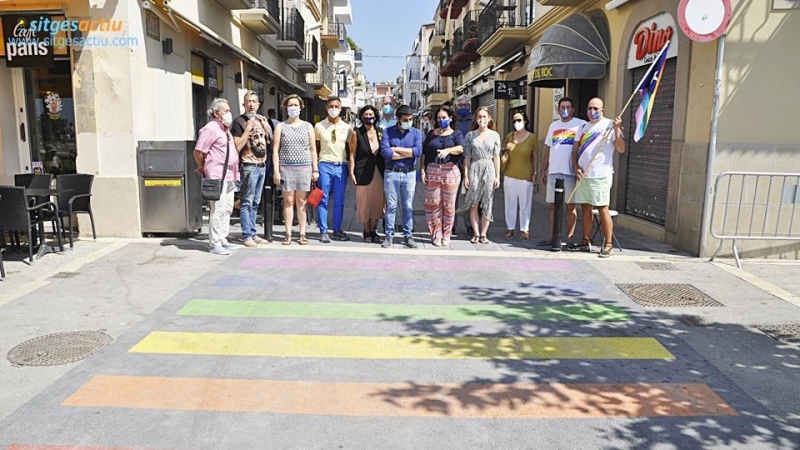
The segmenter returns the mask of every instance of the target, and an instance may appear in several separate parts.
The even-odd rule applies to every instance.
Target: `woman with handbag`
[[[229,255],[231,250],[241,247],[227,241],[234,201],[234,194],[239,176],[239,155],[231,135],[229,128],[233,120],[229,104],[226,99],[218,98],[213,100],[208,111],[209,122],[200,131],[193,155],[198,166],[197,170],[204,178],[201,185],[201,196],[210,203],[209,227],[209,252],[218,255]]]
[[[450,242],[455,215],[455,205],[461,181],[461,173],[459,167],[462,158],[464,140],[461,131],[451,128],[454,116],[451,108],[441,105],[434,113],[435,118],[434,129],[428,133],[423,146],[423,152],[421,163],[421,178],[426,187],[424,201],[426,218],[433,246],[448,246]]]
[[[383,175],[385,167],[385,161],[380,154],[380,140],[383,132],[375,123],[381,115],[375,106],[368,105],[361,108],[358,117],[362,125],[351,134],[349,145],[350,149],[349,162],[351,180],[356,187],[356,205],[358,218],[364,225],[363,238],[365,242],[379,243],[379,237],[376,231],[377,221],[384,217],[385,209],[385,204],[383,184]]]
[[[523,112],[517,112],[512,115],[513,126],[515,130],[506,136],[504,148],[501,158],[501,172],[504,176],[503,186],[505,210],[506,232],[505,237],[507,241],[513,238],[517,219],[517,210],[519,207],[519,218],[520,240],[525,241],[530,239],[529,227],[532,207],[533,190],[536,179],[536,161],[538,150],[538,145],[535,135],[529,131],[529,121],[527,115]]]
[[[276,126],[273,151],[274,183],[283,190],[284,218],[286,229],[283,245],[290,245],[292,237],[292,226],[294,218],[294,208],[296,204],[299,229],[299,245],[307,245],[306,228],[307,223],[306,210],[306,198],[312,183],[319,178],[318,163],[314,130],[312,125],[299,117],[304,104],[302,97],[292,93],[283,100],[282,107],[287,111],[288,119]]]

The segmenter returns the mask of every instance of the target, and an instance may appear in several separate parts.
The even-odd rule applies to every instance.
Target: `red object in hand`
[[[311,192],[307,197],[307,203],[314,207],[317,207],[323,198],[324,192],[314,184],[312,184]]]

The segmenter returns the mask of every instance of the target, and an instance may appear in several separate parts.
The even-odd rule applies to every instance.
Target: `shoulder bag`
[[[227,135],[226,154],[223,171],[221,179],[203,178],[201,181],[201,199],[209,201],[218,201],[221,197],[224,182],[227,172],[230,153],[230,135],[228,131]]]

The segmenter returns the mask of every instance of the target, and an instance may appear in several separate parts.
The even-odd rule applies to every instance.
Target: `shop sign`
[[[631,69],[650,64],[654,61],[660,51],[668,41],[672,41],[667,54],[667,58],[672,58],[678,56],[677,31],[676,24],[671,14],[665,12],[644,21],[639,24],[633,34],[630,46],[627,68]]]
[[[531,82],[536,81],[542,79],[548,79],[554,77],[553,70],[553,66],[542,66],[534,68],[531,72]]]
[[[2,15],[3,43],[7,67],[51,67],[54,62],[54,54],[52,38],[49,30],[36,28],[30,24],[39,20],[41,16],[35,15]]]
[[[525,85],[524,80],[522,84],[515,80],[513,81],[494,81],[494,97],[496,100],[517,99],[521,96]]]

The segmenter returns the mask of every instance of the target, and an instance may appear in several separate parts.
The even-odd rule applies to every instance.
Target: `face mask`
[[[367,125],[373,125],[375,122],[375,118],[373,117],[367,117],[363,118],[363,123]]]
[[[441,119],[437,121],[440,128],[447,128],[450,126],[451,120],[449,119]]]
[[[332,109],[328,109],[329,118],[330,117],[334,117],[332,118],[339,117],[340,111],[339,109],[335,108],[330,108]]]
[[[464,107],[457,109],[457,115],[458,113],[459,117],[464,118],[468,117],[470,114],[470,109],[465,107]]]
[[[599,119],[602,115],[601,111],[599,111],[587,110],[588,116],[591,120],[595,120]]]
[[[408,130],[411,128],[412,124],[411,122],[401,122],[400,125],[403,130]]]
[[[287,108],[287,114],[291,117],[299,117],[301,109],[299,106],[291,106]]]
[[[394,109],[391,105],[387,104],[388,105],[384,105],[382,109],[383,113],[387,115],[390,115],[394,113]]]
[[[245,116],[246,116],[248,120],[253,118],[256,115],[253,113],[246,113]]]
[[[570,117],[570,114],[569,109],[562,109],[560,112],[561,117],[564,119],[566,119]]]
[[[479,127],[484,128],[485,128],[488,126],[489,122],[489,120],[487,119],[479,119],[478,122]]]
[[[516,131],[520,131],[524,129],[524,122],[515,122],[514,125],[514,127]]]
[[[222,115],[222,123],[228,128],[231,124],[233,119],[232,118],[232,114],[230,111]]]

